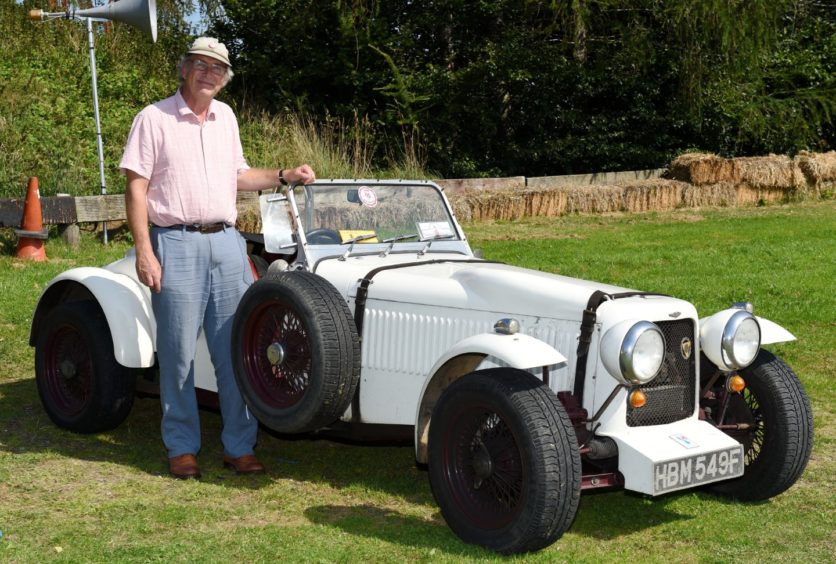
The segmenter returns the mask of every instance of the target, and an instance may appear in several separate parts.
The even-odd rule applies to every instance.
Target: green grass
[[[128,245],[120,240],[105,248],[88,236],[76,252],[52,238],[47,245],[48,262],[40,264],[14,260],[14,239],[0,230],[0,532],[0,562],[87,561],[193,562],[198,561],[479,561],[501,560],[492,553],[461,543],[444,524],[430,491],[426,472],[416,468],[411,445],[361,446],[323,440],[279,438],[261,431],[258,452],[268,466],[267,476],[238,478],[221,468],[220,417],[216,412],[202,411],[204,445],[200,458],[205,477],[200,482],[182,482],[167,478],[164,452],[159,435],[159,405],[156,399],[139,399],[127,421],[113,432],[81,436],[55,428],[41,408],[33,378],[33,354],[27,340],[33,307],[42,288],[56,274],[73,266],[105,263],[122,255]],[[795,367],[812,400],[816,430],[813,458],[801,481],[783,495],[764,503],[741,504],[693,491],[653,499],[620,491],[584,494],[576,522],[565,536],[546,551],[511,560],[538,562],[566,561],[737,562],[831,562],[836,551],[836,505],[833,476],[836,471],[836,389],[832,356],[836,333],[833,280],[836,274],[836,201],[766,207],[633,215],[571,217],[466,226],[473,246],[482,248],[487,258],[640,289],[670,293],[694,302],[703,316],[742,298],[753,301],[757,313],[787,327],[799,340],[773,349]]]

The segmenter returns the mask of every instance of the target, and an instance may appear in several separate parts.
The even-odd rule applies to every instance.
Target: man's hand
[[[309,165],[304,164],[295,168],[289,169],[278,169],[250,168],[240,173],[237,178],[237,187],[239,191],[245,191],[266,190],[275,188],[280,180],[279,175],[283,172],[285,182],[290,183],[312,184],[316,179],[314,171]]]
[[[158,294],[161,290],[161,283],[162,271],[161,266],[152,249],[149,233],[147,205],[147,194],[149,181],[134,171],[126,169],[127,183],[125,196],[126,212],[129,226],[134,240],[136,251],[136,271],[140,282],[148,286]]]
[[[284,178],[286,182],[291,183],[312,184],[316,179],[315,174],[312,168],[308,164],[304,164],[292,169],[284,169]]]
[[[156,293],[161,292],[161,285],[162,271],[161,266],[157,258],[153,253],[149,253],[137,254],[136,261],[136,270],[139,281],[147,286]]]

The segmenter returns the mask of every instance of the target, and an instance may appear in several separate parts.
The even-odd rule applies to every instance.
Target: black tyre
[[[266,274],[268,268],[268,264],[266,259],[260,255],[254,254],[249,254],[248,257],[250,261],[251,268],[255,277],[252,277],[256,280],[263,278]]]
[[[236,379],[245,402],[260,421],[269,428],[282,433],[308,432],[332,423],[344,413],[352,399],[359,381],[360,349],[356,328],[345,300],[331,284],[320,276],[305,272],[269,273],[249,288],[239,304],[233,324],[232,353]]]
[[[784,492],[799,479],[809,460],[813,442],[813,422],[810,404],[801,382],[789,366],[766,350],[761,350],[753,364],[740,372],[747,385],[741,393],[730,396],[723,424],[743,424],[744,429],[725,431],[744,446],[745,471],[741,478],[715,484],[709,487],[709,491],[746,501],[765,500]],[[722,398],[725,379],[720,377],[715,389],[716,403]],[[709,405],[715,414],[720,405]]]
[[[115,428],[124,421],[133,406],[136,373],[115,361],[112,337],[105,317],[99,305],[91,300],[62,303],[52,310],[41,325],[41,330],[37,337],[35,355],[36,382],[41,401],[51,420],[60,427],[81,433],[94,433]]]
[[[464,541],[506,554],[534,551],[550,545],[569,528],[576,514],[580,497],[581,477],[581,461],[576,437],[568,416],[553,392],[529,373],[509,368],[496,368],[470,373],[452,384],[443,394],[434,409],[429,431],[429,475],[434,496],[448,525]]]

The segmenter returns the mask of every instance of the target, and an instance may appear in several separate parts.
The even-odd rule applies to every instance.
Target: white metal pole
[[[94,107],[94,111],[96,126],[97,146],[99,162],[99,170],[101,190],[102,196],[107,194],[104,164],[103,142],[102,138],[98,98],[97,87],[97,80],[93,28],[93,23],[91,18],[86,18],[91,72],[92,88]],[[107,223],[106,219],[103,223],[103,243],[108,244]]]

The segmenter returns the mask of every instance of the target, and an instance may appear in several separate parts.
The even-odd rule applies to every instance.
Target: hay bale
[[[559,188],[560,191],[565,191],[567,200],[566,213],[601,213],[621,211],[623,207],[623,189],[619,186],[572,186]]]
[[[261,233],[262,229],[261,220],[261,216],[258,199],[238,200],[237,207],[238,215],[236,223],[236,227],[239,231],[253,233]]]
[[[567,192],[556,189],[536,189],[526,191],[526,198],[527,202],[526,213],[528,217],[556,217],[566,213],[568,202]]]
[[[520,192],[504,190],[496,192],[486,191],[472,191],[459,195],[460,200],[470,209],[470,221],[476,221],[488,219],[510,220],[522,218],[525,214],[525,200]]]
[[[685,185],[683,192],[683,205],[686,207],[727,207],[734,206],[737,201],[737,193],[734,184],[730,182],[723,182],[714,184],[697,186]]]
[[[825,153],[813,153],[802,151],[796,156],[795,161],[796,164],[806,180],[806,191],[815,195],[819,195],[824,191],[836,188],[836,151],[832,151]]]
[[[681,206],[683,202],[683,195],[686,188],[689,184],[677,180],[652,179],[624,184],[623,189],[624,210],[631,212],[640,212],[660,210],[670,210]]]
[[[458,221],[463,222],[473,222],[472,212],[466,198],[465,198],[458,194],[449,194],[448,199],[455,215]]]
[[[771,155],[762,157],[742,157],[733,159],[739,172],[739,177],[736,181],[754,189],[765,189],[770,190],[779,189],[787,191],[806,188],[806,181],[800,169],[794,161],[785,155]]]
[[[703,185],[727,182],[738,182],[739,174],[736,163],[732,160],[726,159],[710,153],[686,153],[678,157],[671,162],[668,177],[695,185]]]
[[[772,188],[754,187],[744,183],[736,185],[736,204],[739,206],[752,205],[756,205],[786,201],[791,192],[783,188]]]

